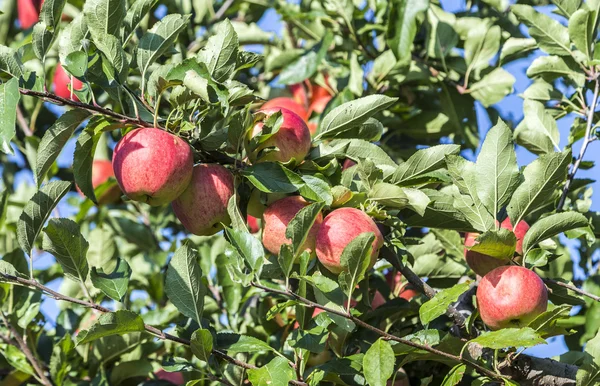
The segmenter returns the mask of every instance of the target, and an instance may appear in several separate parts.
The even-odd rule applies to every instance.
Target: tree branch
[[[549,283],[565,288],[582,295],[590,298],[594,300],[595,301],[600,302],[600,297],[592,294],[577,287],[573,285],[555,280],[551,279],[543,279],[544,282]]]
[[[509,359],[499,365],[499,370],[502,374],[507,376],[522,386],[575,386],[575,380],[578,367],[574,365],[561,363],[551,359],[541,358],[520,355],[514,359]]]
[[[0,312],[0,316],[4,323],[11,333],[16,341],[20,349],[26,357],[34,369],[38,376],[38,380],[45,386],[52,386],[52,384],[46,375],[40,364],[35,357],[19,333],[8,321],[6,317],[3,312]]]
[[[586,129],[582,146],[578,157],[573,164],[568,176],[559,201],[557,205],[557,211],[561,211],[563,207],[571,185],[574,179],[576,173],[582,161],[588,146],[592,142],[590,137],[591,135],[591,130],[593,123],[593,117],[597,105],[600,88],[600,82],[598,79],[599,74],[593,74],[596,77],[595,82],[594,92],[591,105],[588,106],[588,112]]]

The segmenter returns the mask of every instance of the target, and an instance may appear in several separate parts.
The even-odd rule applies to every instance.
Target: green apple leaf
[[[226,19],[219,24],[215,30],[215,34],[209,38],[204,50],[199,53],[198,58],[205,63],[213,78],[218,82],[222,82],[229,78],[235,70],[239,46],[238,36],[233,27],[230,21]]]
[[[6,154],[14,154],[10,144],[16,133],[16,109],[20,99],[19,87],[19,83],[18,79],[13,78],[4,83],[0,84],[0,111],[3,111],[0,115],[0,150]]]
[[[398,167],[392,177],[390,182],[401,185],[405,185],[410,184],[410,181],[418,178],[430,172],[444,167],[446,162],[446,156],[451,154],[456,156],[460,150],[460,145],[437,145],[424,149],[418,150],[405,162]]]
[[[589,232],[591,232],[588,219],[580,213],[576,212],[562,212],[547,216],[535,222],[527,232],[523,240],[523,250],[525,255],[537,244],[547,239],[555,236],[561,233],[581,228],[585,229]]]
[[[191,339],[191,349],[193,354],[199,359],[204,362],[208,363],[212,352],[213,346],[213,337],[210,331],[206,329],[198,329],[192,334]]]
[[[369,385],[376,386],[385,386],[392,375],[394,370],[395,360],[394,352],[390,345],[387,341],[380,338],[371,345],[363,357],[363,367],[365,377]]]
[[[594,16],[591,11],[585,8],[581,8],[576,11],[569,17],[568,30],[570,38],[577,48],[587,56],[587,58],[592,58],[592,50],[594,43],[594,37],[592,36],[596,27],[597,20]]]
[[[54,256],[60,264],[65,274],[73,280],[85,283],[89,272],[89,268],[86,256],[89,245],[87,241],[80,232],[80,225],[69,219],[63,218],[53,218],[48,221],[48,226],[44,229],[44,233],[42,246],[44,250],[48,252]]]
[[[509,261],[514,256],[517,240],[515,234],[511,231],[501,227],[499,230],[490,230],[480,235],[476,239],[477,243],[468,249],[472,251],[493,257],[502,260]]]
[[[118,258],[114,269],[108,273],[102,268],[92,267],[90,275],[93,285],[113,300],[121,302],[127,292],[128,286],[132,271],[128,263],[123,259]]]
[[[486,108],[501,101],[506,96],[513,92],[513,86],[516,80],[512,74],[500,67],[487,74],[479,81],[470,85],[469,88],[470,93],[474,98],[482,103]]]
[[[454,386],[458,384],[462,379],[466,371],[466,364],[457,364],[447,373],[442,382],[442,386]]]
[[[261,268],[264,262],[265,257],[264,248],[260,240],[247,232],[243,232],[229,228],[225,228],[225,234],[228,240],[235,250],[246,262],[248,266],[254,272],[260,271]]]
[[[347,244],[342,253],[340,259],[340,263],[342,270],[338,278],[341,288],[347,295],[349,300],[355,287],[363,278],[371,262],[371,257],[375,235],[373,232],[366,232],[360,234]]]
[[[287,386],[289,381],[294,380],[294,371],[290,366],[287,359],[280,357],[275,357],[268,363],[260,368],[248,370],[248,380],[255,386]]]
[[[393,0],[391,4],[391,8],[390,12],[386,38],[388,44],[398,61],[409,61],[413,42],[417,32],[417,17],[428,9],[429,5],[429,0]]]
[[[279,192],[280,193],[291,193],[296,191],[304,185],[304,182],[300,176],[279,163],[269,162],[259,163],[246,168],[241,172],[255,187],[264,192],[269,193]]]
[[[102,314],[90,329],[80,331],[76,337],[76,341],[75,345],[77,346],[102,338],[114,335],[121,335],[145,330],[145,326],[141,316],[131,311],[125,310],[118,310],[120,311]]]
[[[596,385],[600,376],[600,330],[594,338],[586,342],[584,352],[585,354],[583,363],[579,368],[576,374],[576,382],[577,386],[589,386]]]
[[[571,55],[569,35],[567,28],[562,25],[557,21],[546,15],[536,11],[532,6],[518,4],[511,7],[511,11],[516,15],[519,20],[529,27],[529,33],[537,42],[542,50],[548,54],[566,56]]]
[[[296,255],[301,252],[300,248],[306,240],[315,222],[325,205],[322,201],[321,202],[313,203],[301,209],[292,219],[288,224],[286,228],[286,237],[292,241],[293,255]]]
[[[452,287],[437,292],[435,296],[420,306],[419,311],[419,316],[422,324],[426,325],[438,317],[446,313],[449,306],[456,301],[463,293],[469,289],[471,285],[470,280],[462,283],[457,284]]]
[[[551,81],[557,78],[562,77],[569,80],[578,87],[582,87],[585,82],[585,75],[575,61],[569,57],[562,57],[550,55],[551,56],[541,56],[535,59],[529,66],[527,70],[527,76],[531,78],[540,77],[547,81]]]
[[[469,343],[476,343],[486,348],[497,349],[501,349],[513,347],[532,347],[541,344],[546,344],[545,340],[541,338],[539,334],[533,329],[529,327],[519,329],[517,328],[507,328],[496,331],[485,332],[475,339],[469,341]]]

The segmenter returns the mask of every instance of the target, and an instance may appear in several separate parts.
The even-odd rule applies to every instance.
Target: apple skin
[[[116,178],[123,193],[133,200],[147,203],[152,206],[158,206],[166,204],[177,198],[187,187],[191,181],[193,170],[193,154],[190,146],[182,139],[163,130],[156,128],[139,128],[129,132],[118,142],[114,150],[113,159],[113,167]]]
[[[260,227],[258,223],[258,219],[256,217],[249,215],[247,215],[247,224],[250,232],[253,233],[257,233],[260,229]]]
[[[162,380],[167,381],[175,385],[183,385],[186,383],[182,373],[180,372],[168,372],[162,369],[159,369],[155,374],[155,375],[158,380]]]
[[[289,223],[299,211],[310,204],[300,196],[289,196],[275,202],[266,209],[263,215],[263,227],[262,240],[265,248],[274,255],[279,255],[281,245],[286,244],[291,244],[291,240],[285,236],[286,228]],[[301,249],[306,250],[314,251],[317,233],[323,220],[322,214],[319,213]]]
[[[482,320],[490,329],[495,330],[511,327],[519,328],[527,326],[534,318],[547,310],[548,296],[547,290],[541,278],[534,272],[521,266],[500,266],[484,276],[478,285],[476,296],[478,307]]]
[[[351,159],[347,158],[348,159],[345,159],[342,165],[342,170],[345,170],[353,166],[357,165],[357,163]]]
[[[312,86],[312,91],[311,100],[309,108],[309,116],[314,112],[320,115],[324,111],[327,105],[332,98],[332,96],[327,89],[316,84]]]
[[[411,288],[411,284],[402,282],[402,274],[398,271],[394,276],[394,271],[391,271],[385,274],[387,284],[388,284],[394,296],[410,301],[414,296],[418,295],[418,292]],[[371,305],[373,310],[374,310],[388,302],[379,291],[376,291],[372,300]]]
[[[94,160],[92,164],[92,175],[91,182],[94,189],[108,180],[112,177],[114,177],[112,162],[108,160],[102,160]],[[100,196],[96,197],[99,205],[112,204],[118,202],[121,196],[121,191],[117,185],[110,188]],[[77,191],[83,196],[84,196],[78,187],[76,187]]]
[[[293,99],[286,97],[278,97],[268,101],[262,105],[261,110],[266,110],[279,108],[283,108],[292,111],[305,121],[307,121],[309,116],[308,112],[305,107],[304,107]]]
[[[26,30],[30,28],[39,21],[39,14],[43,1],[35,0],[17,0],[17,10],[19,23],[22,29]]]
[[[465,259],[470,268],[478,275],[483,276],[495,268],[508,264],[505,261],[483,254],[466,249],[476,244],[476,238],[480,235],[477,233],[467,233],[465,237]],[[513,229],[510,219],[506,218],[500,225],[501,227],[514,232],[517,239],[516,248],[516,253],[520,256],[514,260],[519,262],[523,251],[522,248],[523,240],[526,233],[530,226],[523,220]]]
[[[281,110],[283,121],[278,132],[264,142],[253,152],[248,152],[249,159],[253,163],[278,161],[284,163],[289,162],[293,157],[297,164],[301,163],[310,150],[311,144],[311,137],[310,132],[306,124],[302,118],[290,110],[283,108],[262,109],[262,111],[267,117]],[[262,130],[263,126],[263,122],[257,122],[250,134],[246,139],[246,146],[251,138],[259,134]],[[260,155],[259,154],[261,150],[269,147],[276,147],[280,150]]]
[[[54,76],[53,81],[54,90],[54,94],[65,99],[71,99],[71,92],[69,88],[71,81],[71,77],[64,69],[59,63],[56,67]],[[77,78],[73,77],[73,90],[81,90],[84,84]],[[75,94],[73,94],[73,100],[80,101]]]
[[[306,109],[309,104],[309,100],[305,85],[304,84],[310,86],[310,82],[307,80],[303,83],[299,83],[290,85],[289,87],[293,97],[294,101],[301,106]],[[307,113],[308,115],[308,110]]]
[[[227,225],[231,222],[226,208],[230,199],[235,193],[233,176],[229,170],[218,164],[198,164],[193,169],[193,175],[190,184],[180,196],[172,202],[172,207],[177,217],[188,231],[196,235],[212,235],[223,229],[221,223]]]
[[[341,256],[344,249],[351,241],[361,234],[367,232],[373,232],[375,236],[370,266],[372,267],[376,261],[384,241],[383,236],[376,224],[367,214],[358,209],[344,207],[335,210],[325,217],[317,234],[316,243],[316,253],[319,260],[328,270],[335,274],[342,272],[340,261]]]

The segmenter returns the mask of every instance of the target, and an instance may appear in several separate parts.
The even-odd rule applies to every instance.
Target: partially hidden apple
[[[309,108],[309,115],[313,113],[321,114],[325,109],[327,105],[332,98],[332,96],[327,89],[321,86],[317,85],[313,85],[312,89],[312,93],[311,102]]]
[[[98,159],[93,161],[92,166],[92,187],[95,189],[107,181],[112,177],[114,177],[112,162],[108,160],[102,160]],[[119,201],[122,193],[117,184],[109,188],[96,198],[99,205],[111,204]],[[83,197],[83,194],[77,186],[76,188]]]
[[[248,145],[252,138],[260,134],[264,126],[263,121],[257,122],[246,138],[246,147],[248,150],[248,157],[252,163],[277,161],[286,163],[294,159],[297,164],[301,163],[308,153],[311,146],[311,138],[309,130],[306,124],[302,118],[288,109],[276,107],[275,108],[259,110],[268,117],[280,110],[282,115],[282,123],[278,131],[265,141],[260,144],[254,149],[248,149]],[[275,146],[278,150],[274,151]]]
[[[19,23],[22,29],[28,29],[30,28],[39,21],[39,14],[43,1],[44,0],[17,0],[17,11]]]
[[[248,228],[251,233],[257,233],[260,229],[260,227],[258,223],[258,219],[256,217],[249,215],[247,215],[247,222]]]
[[[371,267],[375,264],[381,247],[383,246],[383,236],[376,224],[367,214],[357,208],[342,208],[336,209],[326,216],[322,223],[316,238],[316,253],[319,260],[325,267],[333,273],[337,274],[343,271],[340,259],[345,247],[354,239],[362,233],[371,232],[375,234],[371,257]]]
[[[265,193],[256,188],[251,191],[247,206],[247,214],[257,218],[261,218],[263,214],[267,207],[276,201],[286,197],[286,194],[282,193]]]
[[[261,110],[265,110],[277,108],[284,108],[290,110],[296,114],[306,122],[309,116],[308,112],[305,107],[304,107],[293,99],[286,97],[278,97],[270,100],[266,102],[262,105]]]
[[[196,235],[212,235],[223,229],[222,224],[229,225],[230,219],[227,209],[229,200],[235,193],[233,176],[229,170],[218,164],[198,164],[193,169],[193,175],[190,184],[180,196],[172,202],[172,207],[177,217],[188,231]]]
[[[482,320],[490,329],[495,330],[512,327],[517,328],[526,327],[530,322],[547,309],[548,295],[545,284],[537,274],[527,268],[512,265],[499,267],[486,274],[479,283],[476,294],[477,304]]]
[[[290,244],[291,240],[286,237],[286,228],[289,223],[299,211],[310,204],[300,196],[289,196],[275,202],[266,209],[263,215],[263,228],[262,239],[264,247],[274,255],[278,255],[283,244]],[[317,233],[323,220],[322,214],[319,213],[301,249],[306,250],[314,251],[315,247],[315,242]]]
[[[306,90],[306,86],[304,85],[310,86],[310,81],[306,79],[303,83],[299,83],[290,85],[289,87],[293,97],[293,100],[301,106],[306,110],[309,104],[309,99],[308,94]]]
[[[174,385],[179,385],[177,386],[183,385],[186,383],[183,375],[181,372],[168,372],[163,369],[160,369],[155,373],[156,379],[166,381]]]
[[[165,205],[180,196],[190,183],[193,171],[193,154],[191,148],[183,139],[158,128],[138,128],[127,133],[116,145],[113,156],[113,167],[116,178],[123,193],[133,200],[147,203],[153,206]]]
[[[65,99],[71,99],[71,91],[69,87],[73,86],[73,90],[81,90],[84,84],[78,79],[69,75],[59,63],[55,69],[53,81],[54,92],[56,95]],[[75,94],[73,94],[73,100],[79,100]]]
[[[418,295],[418,292],[412,288],[410,284],[402,281],[402,275],[399,271],[394,274],[395,271],[389,271],[385,276],[388,285],[394,297],[398,297],[410,301],[414,296]],[[379,291],[376,291],[374,295],[373,299],[371,303],[372,309],[376,309],[386,303],[386,299],[384,297]]]
[[[465,237],[465,259],[470,268],[478,275],[483,276],[492,270],[496,268],[507,264],[508,262],[484,254],[466,249],[476,244],[476,240],[479,235],[478,233],[467,233]],[[519,262],[523,253],[522,246],[524,237],[530,226],[524,221],[520,221],[514,229],[509,218],[506,218],[500,225],[501,227],[514,232],[517,240],[516,247],[516,252],[518,256],[514,261]]]

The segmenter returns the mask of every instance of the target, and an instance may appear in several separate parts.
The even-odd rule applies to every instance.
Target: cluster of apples
[[[476,244],[478,233],[467,233],[465,239],[465,259],[470,268],[478,275],[482,277],[477,289],[476,297],[479,311],[483,321],[491,330],[513,327],[517,328],[526,326],[534,319],[547,310],[548,294],[543,281],[535,272],[520,265],[507,265],[507,262],[487,255],[466,249]],[[514,232],[517,240],[515,263],[521,262],[523,253],[522,244],[529,227],[525,221],[521,221],[513,228],[511,220],[507,217],[499,226]]]

